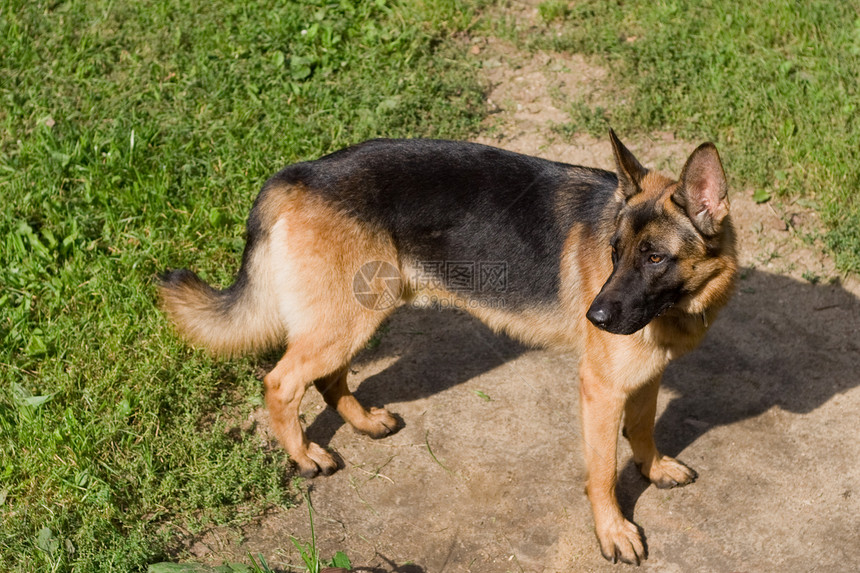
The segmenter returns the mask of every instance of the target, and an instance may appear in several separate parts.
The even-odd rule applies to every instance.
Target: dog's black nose
[[[606,308],[592,305],[589,309],[586,315],[589,321],[599,328],[604,329],[611,319],[610,311]]]

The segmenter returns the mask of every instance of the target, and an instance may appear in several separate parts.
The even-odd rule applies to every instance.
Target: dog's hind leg
[[[315,380],[314,384],[323,396],[328,405],[336,409],[339,414],[358,431],[376,439],[384,437],[398,430],[398,422],[385,408],[372,408],[368,411],[362,406],[350,391],[347,384],[348,364],[331,375]]]
[[[279,315],[288,341],[286,353],[265,379],[267,405],[270,412],[272,429],[303,475],[330,474],[338,468],[330,453],[307,439],[299,420],[301,401],[308,386],[316,383],[328,402],[358,429],[377,437],[389,432],[396,426],[390,414],[364,410],[349,392],[345,380],[350,360],[366,343],[382,322],[401,301],[403,282],[400,274],[398,253],[390,236],[376,227],[349,214],[342,208],[326,199],[327,193],[309,192],[302,187],[276,181],[267,185],[254,207],[255,221],[266,230],[266,242],[260,245],[256,272],[270,287],[266,312]]]
[[[366,309],[346,300],[348,295],[333,287],[317,300],[309,298],[303,309],[315,321],[308,321],[305,328],[291,330],[285,354],[271,372],[265,377],[266,399],[273,431],[304,477],[312,477],[319,473],[327,475],[338,469],[332,456],[321,447],[308,440],[299,421],[300,405],[305,392],[311,384],[315,384],[329,404],[336,408],[341,415],[358,429],[375,437],[381,437],[397,427],[394,418],[384,410],[366,411],[351,394],[346,384],[349,363],[393,308],[377,311]]]
[[[659,488],[669,488],[686,485],[693,482],[697,476],[695,471],[672,457],[663,455],[657,450],[653,436],[657,399],[661,376],[661,374],[639,388],[629,397],[625,406],[624,435],[629,441],[633,454],[633,458],[643,475]]]
[[[333,457],[319,445],[308,440],[302,427],[299,417],[301,402],[306,390],[315,380],[329,376],[332,372],[337,371],[348,357],[340,356],[331,349],[322,348],[308,335],[291,341],[285,354],[264,380],[266,391],[266,402],[270,415],[272,430],[290,457],[297,465],[302,477],[312,477],[320,473],[328,475],[337,470],[337,464]]]

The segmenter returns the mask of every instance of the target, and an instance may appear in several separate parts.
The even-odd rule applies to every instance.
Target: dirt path
[[[645,529],[650,552],[644,571],[856,571],[860,559],[860,446],[856,438],[860,408],[860,287],[856,280],[836,282],[832,262],[805,235],[817,227],[816,214],[797,206],[755,205],[748,190],[736,190],[732,198],[733,216],[740,231],[743,276],[737,294],[699,350],[669,367],[659,403],[657,439],[667,453],[676,455],[699,471],[700,479],[689,487],[666,491],[649,487],[631,464],[625,443],[621,445],[619,496],[624,511]],[[365,352],[354,365],[351,385],[365,406],[386,405],[406,423],[398,434],[376,442],[351,432],[317,395],[310,395],[303,406],[310,438],[338,452],[346,466],[336,474],[307,484],[316,512],[316,538],[324,556],[343,549],[364,572],[552,572],[618,570],[600,557],[583,488],[585,474],[581,452],[576,383],[577,357],[527,349],[494,335],[472,318],[455,312],[409,311],[397,313],[375,349]],[[562,161],[613,168],[609,142],[585,136],[565,138],[552,132],[552,124],[566,121],[562,101],[598,88],[606,73],[576,57],[557,54],[524,55],[496,40],[478,39],[471,43],[473,56],[482,59],[495,108],[481,142]],[[311,540],[306,508],[266,515],[240,532],[216,529],[187,542],[191,554],[205,561],[242,560],[248,551],[264,554],[271,565],[281,567],[300,562],[289,536]],[[650,139],[625,141],[644,164],[675,174],[697,142],[676,141],[670,134],[654,134]]]

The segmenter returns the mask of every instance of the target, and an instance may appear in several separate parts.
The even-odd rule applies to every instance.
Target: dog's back
[[[361,223],[389,233],[401,257],[410,263],[455,261],[472,262],[507,261],[507,304],[517,309],[554,302],[558,297],[561,254],[568,233],[576,223],[597,226],[617,187],[617,177],[611,172],[554,162],[473,143],[438,140],[372,140],[316,160],[286,167],[269,181],[265,188],[280,189],[298,186],[331,204]],[[443,274],[433,278],[449,286],[449,279]],[[481,297],[477,290],[471,295]]]
[[[611,206],[618,179],[611,172],[545,160],[478,144],[440,140],[372,140],[318,159],[288,166],[268,180],[252,207],[247,226],[247,241],[236,283],[223,291],[212,289],[187,269],[164,274],[160,286],[163,306],[186,338],[219,354],[234,355],[285,344],[293,320],[282,311],[302,304],[283,300],[302,288],[285,288],[291,281],[272,282],[290,260],[310,261],[314,250],[271,240],[277,223],[314,217],[321,221],[314,229],[331,253],[338,249],[321,223],[338,221],[341,227],[353,229],[352,236],[374,237],[371,242],[390,242],[393,251],[386,248],[348,252],[353,270],[376,260],[391,262],[403,276],[403,296],[413,300],[426,285],[435,285],[433,297],[472,310],[489,325],[530,343],[556,347],[571,344],[570,325],[547,320],[561,311],[563,250],[590,249],[592,245],[566,244],[571,228],[579,225],[590,236],[612,221]],[[483,288],[481,272],[503,273],[502,299],[499,288]],[[316,284],[316,277],[305,277],[304,285]],[[528,321],[521,320],[522,313],[531,313]]]

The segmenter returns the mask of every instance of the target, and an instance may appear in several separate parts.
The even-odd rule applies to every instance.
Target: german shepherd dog
[[[213,289],[188,270],[174,270],[160,277],[162,306],[186,339],[223,356],[286,346],[284,355],[264,380],[271,427],[303,476],[328,475],[338,468],[331,454],[306,438],[298,416],[305,390],[313,383],[330,406],[359,431],[377,439],[398,430],[398,422],[387,410],[360,406],[346,384],[350,361],[398,305],[423,301],[447,301],[468,311],[493,328],[528,344],[575,351],[581,354],[579,377],[587,485],[600,549],[606,559],[638,564],[647,554],[638,527],[623,517],[615,495],[617,438],[621,424],[641,473],[659,488],[689,485],[698,476],[691,468],[657,450],[653,437],[658,386],[667,363],[695,347],[731,294],[737,265],[725,176],[716,147],[708,142],[693,150],[676,181],[644,168],[610,130],[618,173],[554,162],[472,143],[431,140],[372,140],[315,160],[288,166],[268,180],[255,201],[247,223],[247,241],[236,283],[224,290]],[[504,263],[504,304],[488,304],[499,292],[483,289],[450,270],[449,261],[493,269]]]

